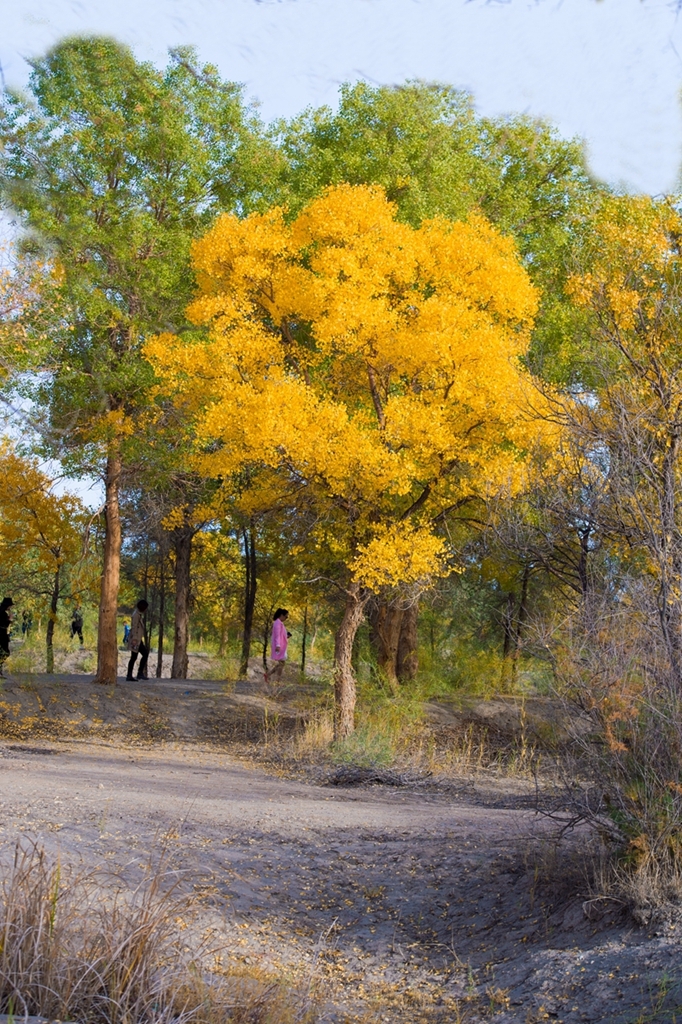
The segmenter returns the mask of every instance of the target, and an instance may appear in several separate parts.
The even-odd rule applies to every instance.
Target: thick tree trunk
[[[56,623],[58,603],[60,591],[60,568],[57,568],[55,573],[46,633],[46,672],[51,675],[54,671],[54,652],[53,643],[54,631]]]
[[[370,641],[374,649],[378,667],[380,671],[386,679],[392,691],[396,692],[398,688],[398,676],[397,671],[398,651],[403,611],[398,605],[386,604],[380,600],[372,601],[368,615],[370,626]]]
[[[399,682],[405,683],[415,679],[418,669],[418,635],[417,630],[418,622],[419,604],[416,599],[413,604],[409,605],[404,611],[402,616],[398,646],[396,672]]]
[[[253,523],[249,528],[243,530],[245,576],[243,635],[239,674],[241,678],[246,679],[250,654],[253,625],[253,618],[257,592],[257,559]]]
[[[374,649],[378,667],[395,693],[400,683],[414,679],[418,668],[417,637],[418,601],[406,607],[401,607],[399,603],[389,604],[377,600],[372,602],[368,615],[370,626],[370,640]]]
[[[353,647],[356,634],[363,619],[366,600],[358,584],[351,584],[347,593],[346,604],[342,621],[336,633],[335,640],[334,666],[335,706],[334,737],[339,741],[350,736],[354,730],[354,714],[356,699],[356,687],[352,664]]]
[[[156,673],[156,678],[162,678],[163,660],[164,636],[165,612],[165,552],[162,551],[160,566],[159,595],[159,616]]]
[[[105,479],[105,529],[104,552],[98,621],[97,662],[97,670],[95,682],[105,684],[116,684],[118,668],[117,617],[120,570],[121,530],[119,502],[120,481],[122,467],[120,453],[114,452],[107,460]]]
[[[194,532],[189,526],[174,531],[175,563],[175,620],[174,645],[171,678],[178,679],[186,679],[188,668],[188,653],[190,598],[191,574],[191,555]]]

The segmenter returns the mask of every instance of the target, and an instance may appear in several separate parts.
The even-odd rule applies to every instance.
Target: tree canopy
[[[316,542],[330,550],[343,568],[340,582],[347,591],[349,608],[361,610],[368,593],[407,584],[417,586],[444,572],[444,544],[433,527],[449,510],[511,478],[533,432],[525,406],[525,376],[519,359],[527,347],[538,298],[512,243],[478,215],[457,223],[435,218],[416,229],[397,221],[396,210],[379,188],[345,185],[327,190],[288,224],[281,208],[245,218],[225,215],[192,250],[201,292],[187,313],[209,335],[188,342],[181,336],[162,335],[147,345],[147,355],[195,416],[194,433],[203,449],[197,460],[203,474],[225,479],[251,463],[279,469],[310,495],[317,511]],[[338,685],[349,685],[341,654],[337,652]]]

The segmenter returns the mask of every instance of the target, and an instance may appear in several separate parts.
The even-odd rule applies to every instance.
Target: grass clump
[[[162,875],[153,872],[134,891],[103,887],[95,875],[70,878],[36,846],[17,845],[12,863],[5,867],[0,899],[0,1012],[19,1017],[34,1015],[56,1020],[86,1021],[90,1024],[252,1024],[311,1024],[317,1016],[308,993],[297,993],[259,973],[220,976],[211,970],[209,951],[190,947],[186,930],[179,938],[188,910],[187,903],[161,888]]]

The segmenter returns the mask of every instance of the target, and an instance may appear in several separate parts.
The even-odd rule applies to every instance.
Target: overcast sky
[[[259,99],[265,119],[293,115],[309,104],[335,103],[339,83],[361,79],[374,83],[398,83],[410,78],[444,81],[470,90],[480,113],[524,112],[549,118],[565,135],[585,138],[593,171],[608,181],[655,194],[675,188],[682,159],[682,19],[671,0],[375,0],[0,0],[0,58],[8,85],[24,86],[28,73],[26,58],[40,54],[65,34],[88,32],[110,34],[129,43],[140,57],[163,63],[168,47],[181,43],[194,43],[203,58],[218,65],[225,77],[246,83],[248,94]]]

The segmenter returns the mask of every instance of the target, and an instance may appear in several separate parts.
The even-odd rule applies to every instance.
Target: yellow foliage
[[[146,354],[179,402],[193,414],[198,447],[196,465],[204,474],[225,478],[251,464],[286,473],[315,496],[333,544],[359,580],[374,588],[428,578],[442,571],[443,550],[428,522],[456,502],[512,481],[537,429],[528,413],[520,358],[526,350],[538,299],[512,243],[480,216],[453,223],[437,217],[416,229],[396,221],[396,211],[379,187],[342,185],[325,191],[289,223],[282,208],[240,219],[224,214],[192,250],[200,290],[188,313],[203,333],[190,340],[165,333],[147,343]]]
[[[375,592],[401,584],[425,586],[435,577],[447,575],[448,571],[445,561],[445,542],[427,530],[409,522],[401,522],[381,527],[367,544],[361,546],[351,565],[353,579]]]
[[[53,493],[51,480],[38,468],[37,462],[19,456],[6,438],[0,445],[3,473],[0,482],[0,545],[4,557],[19,561],[29,551],[42,569],[52,575],[64,565],[73,565],[81,555],[82,539],[78,526],[84,515],[83,507],[78,499],[71,495],[58,496]]]

